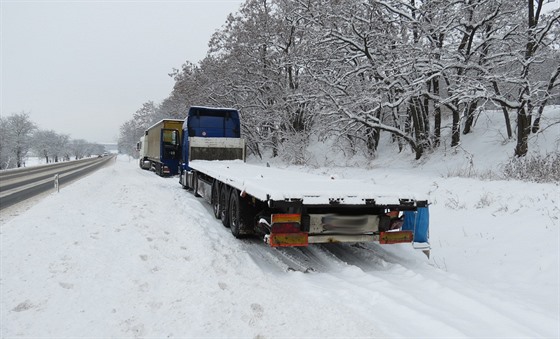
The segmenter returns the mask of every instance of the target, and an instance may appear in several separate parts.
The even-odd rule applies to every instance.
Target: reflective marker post
[[[56,190],[58,194],[59,191],[59,174],[56,174],[54,177],[54,187]]]

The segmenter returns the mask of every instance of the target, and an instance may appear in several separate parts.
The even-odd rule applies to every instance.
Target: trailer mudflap
[[[379,238],[379,243],[382,244],[386,244],[407,243],[412,243],[413,239],[413,232],[411,231],[391,231],[389,232],[381,232]]]
[[[308,246],[308,232],[301,232],[301,214],[272,214],[271,217],[270,234],[265,236],[265,241],[272,247],[285,247],[304,246]]]
[[[266,240],[268,244],[272,247],[285,247],[304,246],[308,246],[308,234],[303,232],[298,233],[285,233],[271,234],[266,236]]]

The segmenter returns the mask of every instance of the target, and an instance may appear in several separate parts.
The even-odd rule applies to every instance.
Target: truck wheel
[[[156,173],[161,177],[163,177],[163,170],[161,162],[160,164],[159,162],[156,166]]]
[[[188,186],[186,180],[186,171],[181,171],[179,175],[179,182],[183,189],[188,189]]]
[[[217,219],[220,219],[221,215],[220,193],[219,186],[219,182],[215,181],[212,186],[211,202],[212,204],[214,215]]]
[[[225,185],[224,184],[220,190],[220,219],[222,220],[222,224],[226,227],[230,227],[229,216],[229,191],[227,186]]]
[[[192,183],[193,189],[193,193],[195,197],[200,197],[200,196],[197,191],[198,191],[198,176],[197,172],[194,172],[193,175],[193,185]]]

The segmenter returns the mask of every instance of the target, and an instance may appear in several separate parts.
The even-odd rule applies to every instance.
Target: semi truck
[[[313,175],[265,166],[246,164],[245,143],[240,134],[240,116],[237,110],[230,108],[196,107],[190,108],[183,124],[182,158],[180,165],[179,181],[183,188],[192,190],[195,196],[204,198],[212,207],[214,216],[238,238],[257,235],[272,247],[306,246],[310,244],[339,242],[346,243],[376,242],[384,244],[411,243],[429,255],[429,220],[427,200],[407,193],[396,193],[393,188],[387,188],[357,180],[339,179],[334,177]]]
[[[137,149],[139,152],[139,164],[140,168],[153,171],[161,176],[177,175],[179,169],[179,165],[181,158],[182,127],[184,120],[178,119],[163,119],[150,127],[146,130],[137,145]]]

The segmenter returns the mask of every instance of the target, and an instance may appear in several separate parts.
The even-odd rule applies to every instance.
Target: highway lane
[[[47,191],[54,190],[54,179],[56,174],[58,177],[59,187],[72,181],[80,178],[108,164],[116,156],[109,156],[111,157],[91,158],[73,161],[46,165],[0,171],[0,210],[4,209],[15,204]]]

